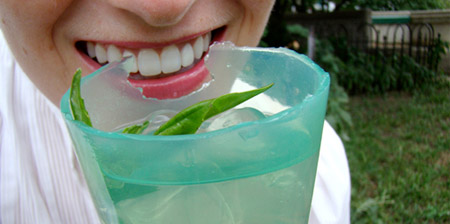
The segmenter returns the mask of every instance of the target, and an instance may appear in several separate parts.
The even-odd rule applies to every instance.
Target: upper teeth
[[[177,45],[172,45],[164,47],[159,54],[156,50],[149,48],[138,50],[137,55],[131,50],[124,49],[122,50],[114,45],[109,45],[106,47],[100,43],[87,42],[87,53],[92,58],[96,58],[99,63],[103,63],[115,61],[120,61],[123,57],[130,56],[132,57],[134,68],[131,72],[140,72],[141,75],[146,76],[154,76],[163,73],[172,73],[178,71],[183,67],[187,67],[193,64],[195,59],[200,59],[204,53],[208,50],[211,39],[211,34],[208,33],[195,39],[192,43],[186,43],[179,48]]]

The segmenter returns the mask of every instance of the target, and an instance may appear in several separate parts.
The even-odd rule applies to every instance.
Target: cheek
[[[237,26],[235,31],[237,34],[237,40],[235,40],[235,44],[242,46],[255,46],[258,44],[268,20],[272,8],[275,1],[273,0],[242,0],[240,1],[243,11],[243,15],[241,20]]]
[[[65,70],[53,37],[54,25],[65,10],[71,1],[59,0],[4,0],[0,2],[1,28],[11,50],[22,68],[36,86],[53,99],[57,99],[53,95],[59,91],[56,89],[66,82],[65,77],[61,75],[61,71]]]
[[[248,10],[265,14],[271,10],[275,2],[275,0],[240,0],[241,4]]]
[[[70,3],[72,1],[66,0],[7,0],[0,3],[0,13],[2,24],[1,24],[3,32],[9,41],[10,45],[15,45],[22,46],[25,48],[47,48],[49,51],[53,49],[51,42],[54,25],[58,20]]]
[[[70,3],[70,0],[8,0],[0,2],[1,27],[10,45],[17,47],[21,46],[26,49],[35,48],[46,48],[46,50],[53,50],[54,48],[51,43],[54,25],[58,20]]]
[[[22,26],[20,29],[28,27],[29,28],[42,28],[46,26],[51,26],[71,3],[71,0],[8,0],[0,2],[0,12],[3,18],[8,22],[10,26]]]

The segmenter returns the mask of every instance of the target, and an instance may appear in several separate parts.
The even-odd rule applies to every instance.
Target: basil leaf
[[[205,117],[205,120],[218,114],[228,110],[234,107],[263,92],[264,92],[273,86],[273,83],[264,87],[257,89],[244,92],[240,92],[227,94],[219,97],[213,100],[211,107]]]
[[[141,134],[149,125],[149,121],[145,121],[142,125],[135,125],[125,128],[122,132],[122,133],[127,134]]]
[[[253,97],[265,91],[274,85],[271,84],[264,87],[250,91],[227,94],[214,99],[205,100],[188,107],[180,112],[159,128],[153,135],[170,135],[193,134],[195,133],[204,121],[218,114],[228,110]],[[71,112],[74,120],[80,121],[89,126],[92,127],[91,121],[83,100],[80,89],[81,83],[81,69],[77,69],[73,77],[69,96]],[[125,128],[121,133],[130,134],[141,134],[149,125],[149,121],[145,121],[142,125],[135,125]]]
[[[208,111],[212,101],[212,99],[208,100],[205,100],[188,107],[177,114],[164,124],[159,127],[159,129],[154,132],[154,135],[175,135],[188,134],[195,133],[200,126],[204,120],[204,118]]]
[[[193,134],[198,130],[203,121],[207,120],[207,119],[225,111],[232,108],[245,101],[265,91],[274,85],[270,83],[270,85],[257,89],[244,92],[234,93],[227,94],[214,99],[205,100],[195,104],[183,110],[172,118],[167,122],[161,126],[153,135],[170,135]]]
[[[81,80],[81,69],[77,69],[77,70],[74,75],[72,81],[70,93],[70,107],[72,114],[74,120],[80,121],[89,126],[92,127],[92,124],[88,113],[85,107],[83,98],[81,96],[80,86]]]

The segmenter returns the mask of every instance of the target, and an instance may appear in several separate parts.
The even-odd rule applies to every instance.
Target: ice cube
[[[147,117],[147,121],[148,119],[150,123],[148,127],[143,133],[143,134],[147,134],[152,133],[158,129],[159,127],[165,123],[170,119],[177,114],[177,112],[173,110],[159,110],[152,113],[148,116]]]
[[[114,129],[117,131],[120,131],[126,127],[128,127],[134,125],[140,125],[145,121],[149,121],[149,126],[144,130],[142,134],[150,134],[157,130],[159,127],[170,119],[177,114],[177,111],[173,110],[168,110],[162,109],[164,110],[159,110],[152,112],[143,118],[129,123],[124,124]]]
[[[266,117],[263,113],[253,108],[246,107],[244,108],[236,109],[232,109],[216,116],[207,121],[202,125],[198,131],[198,133],[207,132],[221,129],[229,127],[245,122],[254,121],[262,119]]]
[[[202,185],[170,186],[160,186],[157,191],[138,197],[124,200],[116,204],[116,208],[119,214],[121,223],[131,223],[135,224],[140,223],[160,223],[189,224],[199,224],[222,223],[232,224],[236,223],[229,207],[227,200],[217,188],[216,184],[204,184]]]

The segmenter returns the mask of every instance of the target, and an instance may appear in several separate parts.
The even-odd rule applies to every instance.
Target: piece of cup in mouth
[[[143,90],[143,95],[148,98],[164,99],[177,98],[188,94],[198,89],[211,79],[208,74],[203,62],[203,58],[207,53],[211,43],[222,40],[226,28],[224,27],[208,32],[186,41],[158,48],[128,49],[118,47],[112,44],[107,45],[105,44],[86,41],[80,41],[76,43],[77,49],[94,63],[100,66],[112,61],[116,61],[120,60],[124,57],[132,57],[134,66],[128,79],[132,85]]]

